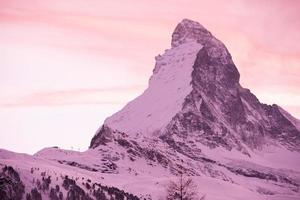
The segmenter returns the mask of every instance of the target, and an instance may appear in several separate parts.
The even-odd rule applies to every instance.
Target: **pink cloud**
[[[134,86],[130,87],[119,87],[97,88],[81,89],[61,91],[46,91],[34,93],[23,96],[16,99],[4,99],[0,100],[0,107],[17,107],[40,106],[50,106],[73,105],[79,105],[102,104],[124,104],[139,94],[145,88],[142,86]]]

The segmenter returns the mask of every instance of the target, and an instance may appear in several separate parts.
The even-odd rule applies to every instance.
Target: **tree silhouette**
[[[192,178],[183,175],[185,174],[181,173],[180,174],[179,178],[175,181],[173,181],[171,180],[167,187],[167,200],[203,200],[205,199],[205,195],[200,198],[197,193],[197,186],[193,180]]]

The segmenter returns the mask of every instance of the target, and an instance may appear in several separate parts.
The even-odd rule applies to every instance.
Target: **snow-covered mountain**
[[[20,195],[23,191],[23,199],[27,197],[33,199],[40,194],[43,199],[96,199],[164,199],[168,182],[173,179],[183,170],[186,175],[193,177],[199,188],[199,195],[206,195],[206,200],[240,200],[245,199],[264,200],[268,199],[281,200],[293,200],[300,199],[300,122],[279,106],[262,104],[249,90],[242,87],[239,82],[240,76],[225,45],[215,37],[199,23],[184,18],[177,26],[172,35],[171,48],[156,57],[156,63],[148,87],[143,94],[127,104],[123,109],[105,120],[91,141],[90,149],[84,152],[69,151],[56,148],[46,148],[32,156],[10,152],[5,150],[0,150],[0,164],[4,167],[0,176],[0,198],[3,191],[12,195]]]

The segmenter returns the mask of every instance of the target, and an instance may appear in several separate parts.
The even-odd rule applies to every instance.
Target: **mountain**
[[[107,118],[92,139],[89,150],[83,152],[69,151],[56,148],[45,148],[32,156],[10,152],[5,150],[0,150],[0,163],[3,167],[0,179],[0,197],[4,198],[3,191],[15,191],[8,193],[15,197],[28,196],[32,199],[38,199],[40,194],[43,199],[80,199],[164,199],[167,184],[182,172],[193,179],[198,186],[198,195],[206,195],[206,200],[240,200],[245,199],[264,200],[268,199],[281,200],[293,200],[300,199],[300,122],[278,105],[267,105],[260,102],[249,90],[242,87],[239,82],[240,75],[225,45],[200,24],[192,20],[184,19],[177,26],[172,35],[171,48],[156,57],[156,64],[149,82],[149,87],[139,96],[127,104],[122,110]]]

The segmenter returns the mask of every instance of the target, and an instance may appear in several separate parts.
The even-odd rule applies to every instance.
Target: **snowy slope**
[[[104,123],[111,128],[130,134],[142,133],[145,135],[153,133],[153,132],[162,130],[171,120],[181,108],[185,98],[191,91],[192,87],[190,84],[191,80],[192,66],[195,61],[197,52],[201,49],[202,45],[193,41],[191,41],[179,46],[166,50],[164,54],[156,57],[156,64],[153,75],[150,79],[148,89],[140,96],[126,105],[123,109],[112,116],[106,119]]]
[[[57,161],[62,159],[85,164],[91,167],[95,165],[94,161],[98,160],[97,164],[101,166],[101,159],[103,156],[92,150],[85,152],[70,152],[55,148],[47,148],[33,156],[22,154],[18,154],[2,150],[0,152],[1,157],[0,161],[1,165],[6,165],[13,166],[20,175],[26,187],[26,194],[35,186],[32,181],[42,180],[42,173],[45,173],[45,177],[51,176],[51,180],[50,188],[59,185],[65,198],[67,195],[67,191],[63,189],[63,177],[68,176],[76,181],[78,185],[82,187],[87,194],[90,194],[90,190],[87,189],[83,183],[99,183],[103,185],[113,186],[143,198],[146,197],[153,199],[163,199],[166,192],[165,188],[170,180],[176,180],[176,176],[170,174],[167,170],[155,165],[151,165],[141,159],[136,163],[125,159],[120,162],[116,162],[118,165],[119,173],[115,174],[95,172],[75,166],[71,166],[67,164],[62,164]],[[272,184],[270,181],[261,181],[260,179],[241,176],[229,172],[223,169],[220,170],[232,179],[228,182],[214,177],[206,176],[193,176],[193,180],[197,183],[199,190],[199,195],[206,195],[206,198],[212,200],[240,200],[250,198],[255,200],[276,199],[283,199],[290,200],[299,198],[299,194],[287,188],[281,183]],[[249,163],[233,162],[236,168],[246,166],[250,167]],[[49,191],[40,191],[44,199],[49,199]],[[93,157],[92,161],[82,159],[82,157]],[[291,173],[291,175],[300,177],[298,173]]]

